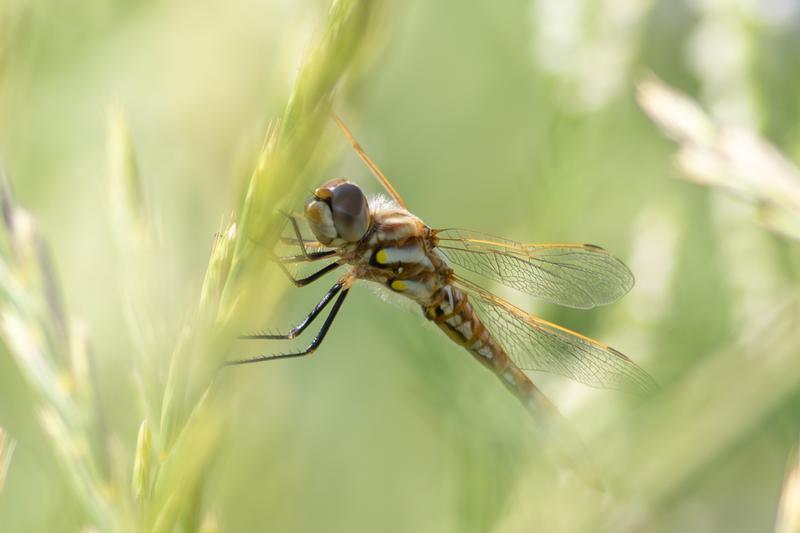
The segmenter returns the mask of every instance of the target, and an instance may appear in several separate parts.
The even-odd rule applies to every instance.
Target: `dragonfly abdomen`
[[[446,285],[440,289],[432,303],[424,308],[426,317],[436,323],[451,339],[468,350],[475,358],[499,377],[504,384],[533,416],[539,424],[539,429],[547,438],[553,452],[572,468],[580,476],[590,484],[602,490],[603,484],[590,457],[581,440],[554,405],[531,380],[510,358],[478,317],[468,300],[468,296],[454,286]]]
[[[425,308],[426,317],[436,323],[453,341],[467,349],[476,359],[499,377],[504,384],[523,404],[526,408],[537,413],[543,409],[556,410],[553,405],[522,370],[517,367],[480,319],[469,302],[468,296],[456,287],[448,285],[442,287],[431,304]]]

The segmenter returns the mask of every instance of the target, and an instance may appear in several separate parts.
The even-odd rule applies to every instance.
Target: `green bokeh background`
[[[531,242],[597,242],[627,261],[639,280],[627,299],[606,308],[578,313],[503,293],[547,318],[613,344],[643,366],[663,387],[655,396],[642,399],[611,391],[594,391],[549,375],[533,375],[579,428],[611,479],[612,492],[596,495],[545,455],[527,414],[495,379],[408,306],[387,305],[364,285],[355,288],[327,340],[315,357],[234,369],[229,426],[201,491],[206,527],[223,531],[339,532],[626,531],[770,531],[774,524],[787,458],[797,437],[799,340],[796,295],[800,259],[798,244],[760,228],[743,202],[677,179],[671,144],[636,106],[635,83],[650,72],[766,136],[791,158],[800,159],[800,14],[785,2],[644,2],[624,32],[606,26],[630,1],[590,0],[563,2],[584,11],[570,54],[547,47],[546,32],[570,30],[565,18],[543,19],[545,2],[416,1],[391,3],[371,38],[375,56],[338,110],[417,215],[433,227],[468,227]],[[200,287],[215,233],[238,206],[267,124],[282,113],[300,64],[324,22],[327,2],[307,0],[141,1],[0,0],[0,153],[17,201],[33,213],[51,247],[69,312],[87,323],[96,356],[102,402],[124,466],[130,462],[143,413],[131,372],[132,333],[126,326],[119,272],[127,259],[114,248],[109,221],[106,151],[108,106],[120,105],[127,113],[139,169],[165,244],[157,275],[148,274],[143,289],[158,303],[164,364]],[[72,491],[36,418],[37,400],[4,350],[0,354],[0,425],[18,442],[0,500],[0,531],[78,531],[91,523]],[[295,291],[277,272],[267,291],[286,291],[279,309],[265,308],[252,324],[283,329],[293,324],[323,295],[326,281]],[[723,36],[744,44],[732,54],[742,65],[739,77],[696,68],[698,56],[719,54],[723,71],[726,46],[696,37],[707,24],[740,30]],[[335,163],[317,182],[344,174],[375,194],[379,186],[339,137]],[[607,43],[622,60],[596,63],[581,80],[547,67],[546,62],[572,65]],[[595,104],[581,97],[617,75],[619,86]],[[719,101],[743,101],[749,112],[727,114]],[[284,347],[235,345],[245,354]],[[786,371],[760,372],[763,359]],[[785,6],[779,21],[766,17]]]

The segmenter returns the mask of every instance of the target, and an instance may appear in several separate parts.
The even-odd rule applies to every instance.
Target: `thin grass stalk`
[[[202,304],[195,314],[194,325],[188,329],[175,353],[169,375],[161,420],[162,454],[168,453],[178,431],[197,398],[207,386],[211,377],[225,357],[231,338],[237,333],[230,327],[249,310],[255,310],[255,301],[262,300],[260,308],[269,307],[269,300],[276,298],[276,290],[266,294],[251,290],[259,279],[269,288],[269,279],[264,279],[262,270],[269,262],[269,243],[275,240],[283,225],[276,209],[281,201],[293,198],[319,169],[325,146],[323,135],[328,125],[332,98],[339,81],[347,75],[349,62],[357,55],[358,47],[374,8],[373,3],[360,0],[333,1],[325,31],[319,43],[311,52],[302,68],[281,122],[272,129],[260,157],[241,207],[237,223],[222,233],[229,239],[224,245],[218,243],[212,262],[217,270],[210,270],[204,285]],[[219,294],[218,299],[208,297]]]
[[[652,513],[663,511],[683,488],[699,477],[713,463],[751,435],[753,430],[772,414],[782,408],[800,386],[800,371],[793,363],[800,345],[795,319],[800,303],[796,295],[789,295],[757,323],[740,325],[741,335],[729,345],[708,356],[680,381],[670,385],[669,390],[641,408],[629,423],[638,430],[634,441],[629,441],[625,427],[611,428],[598,441],[607,461],[621,477],[614,482],[617,492],[640,501]],[[724,375],[724,386],[714,386],[720,379]],[[656,449],[661,450],[656,458],[651,451]],[[658,447],[668,441],[669,447]]]
[[[134,458],[131,486],[134,498],[141,504],[150,497],[151,489],[151,481],[150,477],[151,469],[152,443],[152,437],[148,421],[146,418],[141,424],[138,433],[136,450]]]
[[[28,7],[25,2],[17,0],[8,0],[0,4],[0,75],[2,75],[10,62],[14,44],[14,39],[21,25],[24,12]]]
[[[654,78],[650,78],[639,83],[638,100],[641,107],[666,135],[679,144],[679,149],[675,157],[677,168],[688,181],[716,188],[740,198],[753,205],[755,218],[767,228],[777,233],[800,240],[800,168],[764,138],[748,128],[719,124],[697,102]]]
[[[123,308],[135,357],[133,361],[134,380],[139,390],[145,416],[151,420],[158,420],[160,399],[163,393],[163,365],[158,356],[163,348],[159,333],[159,303],[151,300],[149,295],[160,292],[152,290],[152,284],[162,284],[163,275],[157,269],[163,268],[164,254],[159,223],[156,214],[152,208],[138,167],[132,138],[123,108],[114,107],[109,111],[107,135],[107,151],[108,214],[117,248],[120,275],[123,289]]]
[[[775,533],[800,533],[800,449],[796,444],[790,455],[776,519]]]
[[[15,448],[16,442],[10,438],[7,432],[0,426],[0,493],[1,495],[5,486],[8,473]]]
[[[327,154],[326,131],[329,125],[332,102],[340,81],[355,74],[352,64],[368,50],[365,35],[376,10],[376,3],[364,0],[336,0],[332,4],[322,37],[306,58],[281,121],[270,129],[242,203],[236,223],[223,228],[210,260],[198,307],[190,323],[181,334],[171,362],[161,410],[159,441],[160,464],[156,470],[152,500],[145,513],[150,529],[168,532],[179,522],[199,523],[189,516],[193,502],[225,427],[225,402],[231,393],[220,393],[219,385],[227,376],[216,374],[220,365],[228,356],[229,348],[244,315],[260,300],[262,313],[278,295],[269,279],[264,279],[264,266],[268,264],[270,243],[275,241],[283,226],[275,212],[281,201],[292,201],[311,179],[317,179]],[[256,287],[267,287],[269,294],[258,293]]]
[[[96,383],[90,378],[92,365],[85,338],[76,335],[66,327],[70,321],[61,300],[59,287],[49,255],[32,216],[14,204],[6,179],[2,177],[0,192],[4,229],[0,236],[0,339],[36,398],[39,421],[54,453],[93,526],[110,531],[120,531],[120,518],[124,513],[110,481],[107,448],[108,438],[96,398]]]

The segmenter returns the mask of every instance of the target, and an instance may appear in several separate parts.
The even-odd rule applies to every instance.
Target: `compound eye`
[[[357,242],[365,235],[369,226],[369,207],[366,197],[358,186],[352,183],[343,183],[333,188],[330,203],[335,226],[340,237],[349,242]]]

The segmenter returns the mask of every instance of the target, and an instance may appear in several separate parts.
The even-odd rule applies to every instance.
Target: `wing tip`
[[[626,355],[613,347],[608,346],[608,351],[630,363],[632,372],[626,376],[625,383],[622,388],[628,389],[632,389],[640,395],[649,395],[658,392],[661,388],[657,381],[648,373]]]
[[[589,243],[584,243],[583,246],[590,250],[604,254],[615,263],[619,270],[619,282],[620,280],[619,290],[603,299],[599,299],[592,304],[588,309],[613,303],[619,300],[629,293],[635,285],[636,281],[635,275],[624,261],[601,246]]]

